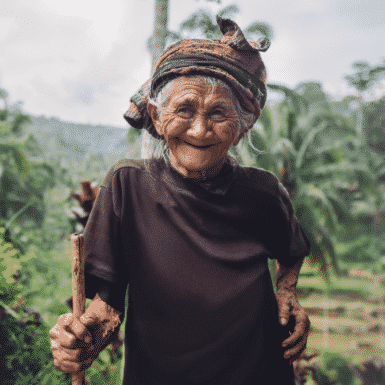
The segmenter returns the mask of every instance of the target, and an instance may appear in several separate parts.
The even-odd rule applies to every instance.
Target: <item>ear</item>
[[[147,104],[147,111],[159,136],[162,136],[163,138],[163,131],[162,126],[160,122],[160,116],[159,116],[157,107],[153,104],[154,103],[149,102]]]

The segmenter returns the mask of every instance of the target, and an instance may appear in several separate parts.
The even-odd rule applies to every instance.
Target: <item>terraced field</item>
[[[345,354],[358,360],[366,359],[372,356],[379,356],[385,360],[385,288],[383,275],[374,275],[368,272],[348,271],[348,275],[340,278],[332,277],[328,286],[310,266],[304,266],[298,285],[298,292],[301,304],[307,311],[311,320],[311,332],[309,337],[308,348],[308,353],[326,351]]]

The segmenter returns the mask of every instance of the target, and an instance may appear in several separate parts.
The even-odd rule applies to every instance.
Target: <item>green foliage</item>
[[[221,40],[223,36],[218,25],[217,26],[216,17],[211,12],[205,9],[200,9],[183,22],[180,26],[179,31],[175,32],[168,31],[168,44],[182,39],[191,36],[192,32],[196,36],[200,36],[201,38],[216,39]],[[254,21],[242,31],[249,40],[257,40],[262,37],[272,39],[273,35],[272,27],[266,23]],[[239,8],[234,3],[221,9],[217,14],[222,18],[233,18],[239,12]],[[219,5],[221,1],[217,1]]]
[[[367,360],[360,365],[355,365],[354,368],[355,373],[359,376],[362,381],[362,385],[380,385],[385,383],[385,363],[377,358],[372,358]]]
[[[344,234],[353,226],[356,230],[356,235],[360,230],[357,222],[362,221],[363,215],[372,220],[374,213],[369,211],[369,202],[375,200],[377,209],[376,214],[378,219],[380,207],[385,207],[384,193],[377,186],[379,180],[385,179],[385,165],[370,159],[367,151],[362,155],[362,138],[356,134],[360,131],[353,125],[360,121],[351,110],[350,103],[357,100],[351,98],[336,107],[334,102],[325,94],[319,82],[303,82],[293,90],[282,85],[268,84],[269,90],[283,94],[284,98],[275,108],[265,106],[257,126],[249,132],[248,138],[234,150],[236,155],[243,165],[260,167],[271,171],[276,174],[289,193],[294,205],[298,217],[312,245],[310,258],[312,262],[318,264],[324,277],[328,277],[329,266],[338,273],[337,255],[335,246],[340,233]],[[222,38],[219,29],[211,13],[201,9],[181,24],[180,31],[173,36],[179,40],[187,32],[206,38]],[[370,67],[367,63],[355,63],[356,74],[347,77],[348,82],[359,90],[365,90],[376,82],[385,69],[383,66]],[[271,27],[255,22],[244,30],[249,38],[256,32],[268,38],[272,37]],[[218,14],[222,17],[233,17],[239,10],[234,4],[222,9]],[[376,224],[374,232],[379,234],[379,226]],[[383,121],[379,120],[376,125],[380,128]],[[342,106],[344,114],[339,113]],[[381,244],[378,238],[375,244]],[[372,137],[378,138],[378,128],[377,134]]]
[[[71,383],[71,376],[58,371],[53,364],[48,333],[50,328],[55,324],[59,316],[70,311],[65,302],[71,295],[71,265],[70,244],[69,240],[62,241],[52,250],[44,252],[35,247],[31,248],[26,255],[21,256],[12,245],[1,240],[0,245],[0,261],[6,283],[2,282],[0,296],[0,331],[1,335],[0,346],[2,353],[0,360],[0,372],[4,374],[2,378],[2,383],[7,385],[22,384],[36,385],[45,384],[59,385]],[[120,382],[121,348],[117,350],[109,346],[86,372],[86,383],[110,384],[114,381]]]
[[[318,384],[326,385],[330,384],[341,385],[353,385],[353,375],[348,363],[343,357],[337,354],[330,354],[326,353],[323,358],[323,365],[320,366],[314,377]]]
[[[128,141],[130,144],[134,144],[140,137],[141,135],[141,131],[137,129],[135,129],[131,127],[128,132],[127,137]]]
[[[318,379],[320,384],[325,384],[333,382],[337,385],[354,385],[354,375],[351,366],[346,358],[339,354],[327,353],[327,352],[323,354],[322,360],[322,364],[319,370],[316,375]]]
[[[385,246],[377,235],[377,242],[373,242],[372,234],[380,234],[381,208],[385,214],[385,190],[379,186],[382,177],[385,164],[368,151],[362,152],[362,142],[354,126],[354,120],[348,115],[335,113],[319,83],[303,83],[294,91],[278,85],[268,85],[271,90],[282,92],[284,99],[272,108],[267,105],[256,125],[249,135],[249,141],[238,147],[238,154],[242,163],[267,169],[276,174],[288,191],[295,208],[297,216],[312,245],[310,260],[319,266],[323,275],[327,279],[329,267],[338,272],[338,259],[357,258],[376,259],[380,258],[380,249],[385,250]],[[338,242],[349,242],[365,233],[365,242],[360,244],[360,251],[352,247],[346,254],[340,247],[336,249]],[[373,224],[374,217],[378,218],[376,228]],[[364,248],[363,244],[370,245],[370,249]]]
[[[338,229],[339,217],[335,210],[343,213],[344,219],[351,219],[350,213],[341,201],[337,198],[338,194],[325,178],[315,172],[321,167],[338,165],[343,159],[338,154],[338,147],[342,142],[333,142],[325,147],[330,129],[338,130],[340,136],[348,138],[354,133],[346,119],[341,119],[329,114],[319,114],[305,120],[300,117],[307,112],[307,102],[303,101],[301,96],[283,86],[272,86],[276,90],[281,90],[286,98],[276,110],[281,116],[273,118],[272,110],[267,106],[259,122],[264,125],[254,129],[259,134],[251,136],[257,139],[255,146],[264,151],[250,165],[266,168],[277,174],[289,193],[296,209],[296,213],[312,245],[311,252],[311,260],[319,265],[323,274],[328,277],[328,264],[338,273],[338,267],[333,238]],[[250,153],[253,149],[245,147],[239,151],[244,158],[243,152]]]
[[[360,61],[353,63],[352,67],[356,72],[352,75],[348,75],[344,77],[350,85],[355,88],[360,92],[366,91],[367,90],[381,79],[382,79],[385,72],[385,62],[382,64],[376,66],[372,66],[368,63],[364,61]]]
[[[47,325],[43,322],[40,314],[27,307],[25,277],[21,279],[32,263],[36,262],[35,256],[32,252],[22,257],[12,244],[4,241],[4,228],[0,226],[0,267],[1,271],[0,302],[0,333],[2,337],[0,341],[1,354],[0,361],[0,371],[2,375],[2,384],[8,385],[21,384],[30,384],[53,383],[43,381],[41,376],[51,365],[50,345]],[[56,383],[64,383],[65,376],[50,373],[51,381],[58,377]]]
[[[15,249],[11,243],[5,241],[5,231],[4,227],[0,226],[0,302],[11,314],[12,310],[7,306],[6,306],[2,300],[7,299],[10,295],[11,292],[13,297],[22,290],[21,286],[19,282],[14,279],[23,265],[27,264],[34,256],[20,256],[19,252]]]
[[[364,133],[369,147],[371,150],[380,155],[385,155],[385,96],[379,100],[371,102],[364,107],[363,126]],[[385,162],[382,162],[381,168],[382,168],[385,175]]]

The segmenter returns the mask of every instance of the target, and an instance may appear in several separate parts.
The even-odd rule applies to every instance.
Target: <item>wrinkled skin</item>
[[[49,334],[51,341],[51,350],[54,360],[54,364],[57,369],[67,373],[77,373],[90,367],[101,351],[108,345],[118,332],[122,314],[116,311],[101,300],[98,294],[97,294],[85,313],[79,319],[75,319],[71,313],[65,314],[59,317],[56,325],[50,330]]]
[[[204,179],[212,177],[220,171],[225,157],[231,145],[237,145],[245,132],[241,130],[239,116],[235,106],[235,97],[228,88],[218,85],[214,88],[201,79],[192,77],[180,77],[170,84],[165,107],[160,116],[155,105],[148,103],[148,110],[158,134],[166,140],[170,151],[170,161],[174,168],[186,177],[197,179]]]
[[[305,349],[310,329],[310,321],[308,316],[299,303],[296,292],[296,286],[300,269],[302,265],[303,260],[299,260],[294,266],[288,267],[281,265],[277,262],[278,272],[276,298],[278,306],[278,314],[281,325],[288,325],[291,330],[291,334],[282,344],[283,347],[288,347],[284,354],[284,357],[292,363],[299,358],[302,353]]]

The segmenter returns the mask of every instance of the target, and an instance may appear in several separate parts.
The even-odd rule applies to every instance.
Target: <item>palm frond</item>
[[[385,72],[385,66],[377,66],[369,70],[369,76],[373,76],[377,77],[381,75]]]
[[[349,208],[345,202],[338,195],[333,192],[327,192],[327,197],[335,213],[338,222],[343,224],[350,225],[351,225],[354,220],[353,216],[352,216]]]
[[[253,147],[254,147],[261,152],[256,156],[255,163],[256,166],[272,172],[276,174],[278,173],[277,159],[272,155],[269,148],[270,144],[263,131],[254,128],[249,131],[250,140]]]
[[[180,27],[180,31],[182,32],[186,31],[190,32],[199,31],[203,34],[203,37],[207,38],[211,38],[213,39],[222,37],[218,24],[214,23],[212,15],[207,11],[203,9],[200,9],[189,18],[182,23]]]
[[[285,95],[286,102],[287,102],[289,106],[294,112],[297,115],[307,112],[308,107],[308,103],[307,102],[303,97],[293,90],[287,87],[281,85],[273,84],[267,84],[267,87],[274,91],[282,93]]]
[[[304,202],[308,202],[309,207],[319,207],[325,220],[326,226],[334,233],[336,233],[338,225],[338,220],[334,208],[325,192],[320,188],[308,183],[300,186],[298,190],[298,199]]]
[[[227,6],[218,12],[218,16],[222,18],[231,18],[237,13],[239,13],[239,8],[234,4]]]
[[[316,127],[321,124],[325,124],[327,129],[332,129],[334,134],[340,134],[344,135],[349,134],[356,134],[356,130],[352,122],[346,117],[339,114],[332,113],[328,112],[323,112],[312,117],[310,124],[310,126]]]
[[[359,145],[361,143],[360,142],[356,137],[352,136],[346,136],[346,137],[339,139],[334,140],[333,142],[328,144],[324,144],[313,150],[316,156],[320,156],[325,153],[338,149],[342,148],[348,145],[354,145],[355,147]]]
[[[332,268],[337,275],[340,275],[340,270],[338,265],[338,261],[335,250],[334,243],[330,235],[327,230],[323,227],[321,227],[320,230],[322,235],[321,246],[327,253],[329,257]]]
[[[179,32],[171,31],[167,31],[167,45],[172,44],[170,43],[176,42],[182,40],[182,36]]]
[[[311,207],[302,202],[296,208],[296,215],[311,245],[310,254],[310,262],[318,265],[322,274],[327,282],[329,278],[328,266],[330,265],[336,274],[339,274],[339,269],[334,247],[333,241],[328,232],[314,213]]]
[[[290,159],[295,159],[297,156],[297,152],[295,149],[293,144],[289,139],[285,138],[281,138],[276,141],[276,143],[272,146],[271,151],[272,155],[279,156],[283,158]]]
[[[357,171],[363,172],[367,172],[368,170],[366,165],[357,163],[351,163],[347,161],[344,161],[337,164],[333,164],[323,165],[314,168],[313,173],[316,175],[322,175],[329,178],[333,174],[344,174],[350,176],[354,176]]]
[[[23,151],[16,148],[14,148],[12,152],[12,154],[16,167],[17,170],[21,179],[25,180],[29,172],[30,166],[30,164],[25,155]]]
[[[307,151],[309,147],[313,142],[317,134],[324,130],[327,126],[323,125],[320,127],[316,127],[310,130],[305,137],[300,147],[296,160],[296,168],[299,169],[302,167],[306,151]]]
[[[258,39],[258,37],[265,37],[270,40],[272,40],[273,36],[273,30],[271,26],[269,24],[261,22],[252,22],[244,31],[245,36],[249,39],[255,39],[255,35]]]

